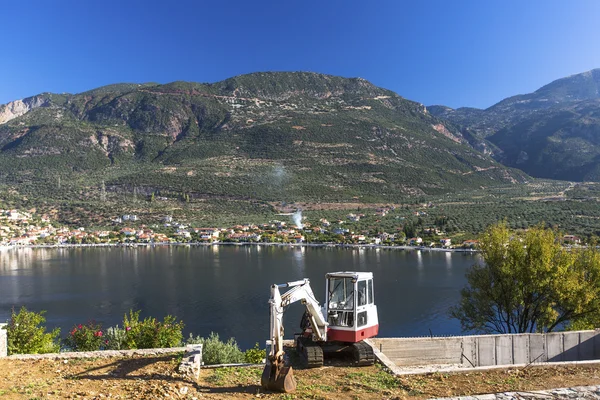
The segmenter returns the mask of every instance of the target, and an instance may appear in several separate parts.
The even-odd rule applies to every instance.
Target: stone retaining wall
[[[450,364],[474,367],[500,365],[523,364],[538,362],[547,362],[576,361],[600,359],[600,330],[592,331],[577,331],[537,334],[474,335],[470,336],[419,338],[371,338],[371,343],[398,366],[410,366],[440,364]]]
[[[187,351],[187,347],[175,347],[173,348],[161,348],[147,349],[125,350],[104,350],[100,351],[78,352],[46,353],[48,354],[17,354],[7,357],[10,359],[17,359],[21,360],[34,359],[63,359],[86,358],[100,358],[121,357],[144,356],[179,353]]]

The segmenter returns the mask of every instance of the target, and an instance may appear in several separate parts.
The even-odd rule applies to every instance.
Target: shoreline
[[[244,246],[302,248],[302,247],[323,248],[371,249],[399,250],[404,251],[426,251],[474,254],[481,252],[475,249],[451,248],[433,248],[421,246],[391,245],[361,244],[344,244],[322,243],[288,243],[234,242],[220,242],[204,243],[196,242],[192,243],[176,242],[171,243],[111,243],[89,244],[44,244],[30,245],[0,246],[0,251],[6,250],[19,249],[54,248],[58,249],[67,248],[73,248],[120,247],[129,248],[167,246],[192,246],[197,247],[201,246],[205,247],[212,246]]]

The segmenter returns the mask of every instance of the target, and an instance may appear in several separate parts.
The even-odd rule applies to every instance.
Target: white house
[[[443,238],[439,240],[441,247],[450,247],[451,245],[451,239],[449,238]]]

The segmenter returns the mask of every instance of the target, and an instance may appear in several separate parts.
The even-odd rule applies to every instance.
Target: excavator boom
[[[313,328],[313,339],[321,341],[325,341],[327,337],[327,322],[322,313],[312,290],[308,278],[303,280],[281,284],[275,284],[271,286],[270,311],[270,319],[271,347],[261,379],[261,383],[264,389],[288,393],[295,390],[296,386],[292,367],[285,366],[283,343],[284,331],[282,321],[285,307],[300,300],[306,307],[306,312]],[[286,293],[280,295],[280,288],[291,288]]]

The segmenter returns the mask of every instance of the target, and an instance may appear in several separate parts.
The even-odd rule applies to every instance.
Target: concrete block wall
[[[6,328],[5,330],[6,324],[0,324],[0,357],[6,357],[7,355],[7,349],[8,345],[7,338],[7,333]]]
[[[398,366],[408,366],[442,364],[457,364],[474,367],[500,365],[523,364],[551,361],[575,361],[600,359],[600,330],[592,331],[578,331],[538,334],[475,335],[469,336],[418,338],[373,338],[370,342]]]
[[[183,374],[187,375],[197,380],[199,376],[202,363],[202,344],[196,344],[192,345],[186,345],[186,351],[179,366],[179,372]]]

